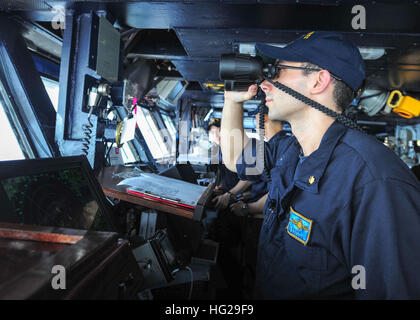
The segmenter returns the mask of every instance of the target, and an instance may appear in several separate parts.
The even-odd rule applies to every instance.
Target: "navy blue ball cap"
[[[360,88],[365,77],[365,65],[363,60],[357,47],[349,41],[340,33],[323,31],[313,31],[293,41],[283,48],[261,43],[256,43],[257,54],[274,59],[297,62],[309,62],[329,71],[329,72],[341,79],[355,91]]]
[[[212,119],[208,122],[207,129],[208,130],[213,126],[220,128],[221,124],[221,120],[218,118],[214,118]]]

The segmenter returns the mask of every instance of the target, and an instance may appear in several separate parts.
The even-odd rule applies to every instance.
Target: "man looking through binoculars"
[[[260,88],[264,91],[270,119],[290,122],[293,136],[283,136],[274,144],[269,144],[265,151],[265,165],[269,173],[269,194],[264,209],[264,220],[260,235],[258,252],[256,297],[269,299],[288,298],[327,298],[390,299],[420,298],[420,285],[417,275],[420,265],[420,246],[417,236],[420,225],[420,184],[404,163],[391,151],[374,138],[348,127],[333,117],[312,107],[314,102],[340,114],[350,103],[365,78],[364,62],[357,48],[340,34],[327,32],[311,32],[283,48],[260,44],[255,45],[259,54],[276,60],[276,74],[260,83]],[[257,94],[258,85],[251,85],[247,92],[226,91],[221,127],[221,143],[224,162],[228,169],[237,172],[240,179],[256,180],[261,178],[246,171],[256,164],[245,161],[250,148],[242,124],[243,103]],[[354,267],[361,267],[365,270],[363,284],[358,286],[352,280]],[[311,100],[311,106],[297,98],[300,94]],[[241,136],[232,139],[233,131]],[[286,92],[284,86],[293,89]]]

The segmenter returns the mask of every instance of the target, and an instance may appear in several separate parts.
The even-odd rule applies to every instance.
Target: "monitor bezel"
[[[98,204],[100,209],[106,220],[112,229],[111,231],[121,233],[119,229],[116,217],[111,213],[113,212],[111,204],[107,200],[97,179],[86,157],[82,155],[80,156],[74,156],[51,158],[44,158],[4,161],[0,161],[0,180],[16,177],[39,174],[53,171],[77,168],[80,168],[94,197]],[[3,188],[1,187],[0,198],[6,197],[6,199],[0,199],[9,201],[7,197],[3,192]],[[6,222],[15,222],[13,221],[3,221]]]

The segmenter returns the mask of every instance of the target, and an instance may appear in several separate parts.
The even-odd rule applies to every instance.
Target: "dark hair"
[[[331,76],[332,82],[334,85],[333,98],[336,105],[341,111],[345,111],[350,104],[353,100],[354,96],[354,92],[346,83],[335,78]],[[322,68],[314,64],[306,62],[301,65],[306,67],[322,69]],[[311,73],[316,72],[311,70],[301,70],[305,76]]]

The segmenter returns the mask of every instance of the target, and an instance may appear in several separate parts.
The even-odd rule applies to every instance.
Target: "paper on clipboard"
[[[118,185],[124,185],[131,190],[136,191],[140,193],[152,195],[166,199],[170,199],[175,202],[177,202],[191,206],[196,207],[201,196],[207,187],[197,185],[176,179],[166,177],[151,173],[142,173],[140,176],[128,178],[121,181]]]

